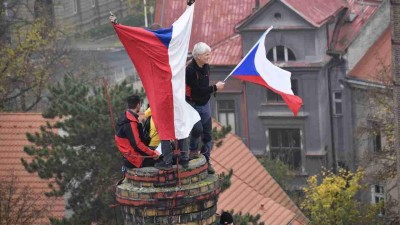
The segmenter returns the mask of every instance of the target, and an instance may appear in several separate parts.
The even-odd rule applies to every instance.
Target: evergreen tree
[[[235,225],[265,225],[265,223],[259,221],[260,219],[260,215],[258,214],[255,216],[248,214],[250,213],[243,214],[240,212],[235,214],[233,210],[230,211],[227,211],[233,216],[233,220]]]
[[[72,217],[61,221],[52,220],[52,224],[90,224],[94,221],[98,224],[115,224],[114,210],[109,208],[109,205],[115,203],[114,185],[121,176],[121,166],[122,158],[114,142],[114,132],[109,114],[109,108],[103,88],[90,86],[70,76],[66,76],[62,83],[57,84],[49,89],[49,107],[43,114],[44,118],[59,119],[55,124],[48,124],[41,128],[41,133],[27,134],[28,140],[35,145],[24,148],[26,153],[33,157],[32,161],[20,159],[28,172],[37,172],[42,179],[50,179],[49,187],[53,190],[47,196],[65,196],[68,201],[67,208],[73,211]],[[125,83],[111,87],[110,94],[111,102],[114,112],[121,112],[125,110],[125,100],[127,96],[134,94],[134,90]]]
[[[259,222],[260,218],[260,215],[258,214],[255,216],[248,214],[250,213],[243,214],[241,213],[237,214],[233,214],[233,210],[232,213],[234,220],[235,224],[240,225],[264,225],[264,223],[263,222]]]
[[[260,162],[268,172],[281,187],[285,190],[287,190],[291,180],[293,179],[293,175],[291,173],[289,166],[285,163],[281,161],[277,158],[278,159],[272,159],[269,157],[265,156],[259,159]]]

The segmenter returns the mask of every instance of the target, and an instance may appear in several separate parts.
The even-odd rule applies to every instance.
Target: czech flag
[[[236,67],[231,73],[228,77],[232,75],[234,77],[241,80],[247,81],[258,84],[267,88],[280,95],[293,113],[296,116],[300,109],[302,104],[302,99],[299,97],[294,95],[291,86],[291,73],[278,67],[274,65],[268,60],[266,56],[265,41],[266,36],[272,28],[272,25],[261,37],[258,41],[249,52]]]
[[[185,70],[192,25],[194,8],[195,4],[191,4],[176,22],[168,29],[149,30],[142,28],[119,25],[114,25],[115,30],[139,74],[152,110],[152,114],[159,136],[161,140],[167,140],[182,139],[188,137],[191,130],[196,122],[200,120],[200,116],[185,100]]]

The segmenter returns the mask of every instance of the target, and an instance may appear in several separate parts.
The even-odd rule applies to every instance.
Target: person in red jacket
[[[149,167],[154,166],[155,160],[159,158],[159,154],[145,145],[142,140],[143,134],[142,124],[139,122],[137,113],[139,112],[141,105],[141,101],[140,97],[136,95],[132,95],[127,98],[128,109],[119,117],[116,127],[116,131],[115,140],[118,148],[124,157],[124,164],[126,168],[134,168]]]

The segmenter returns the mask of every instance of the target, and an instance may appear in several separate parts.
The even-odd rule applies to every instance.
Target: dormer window
[[[295,61],[296,59],[294,54],[292,50],[284,46],[280,45],[272,48],[268,51],[267,56],[268,60],[275,62],[280,61],[285,61],[283,62],[291,61]]]

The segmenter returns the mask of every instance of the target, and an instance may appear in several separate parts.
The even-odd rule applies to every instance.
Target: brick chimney
[[[157,224],[184,224],[191,225],[216,224],[216,214],[218,196],[220,191],[220,181],[216,175],[209,175],[207,172],[207,164],[205,158],[202,157],[198,159],[191,160],[187,169],[180,168],[179,177],[174,165],[174,170],[168,171],[163,171],[150,167],[145,168],[128,170],[126,177],[123,183],[116,187],[116,200],[121,204],[124,217],[124,225],[144,224],[148,225]]]

